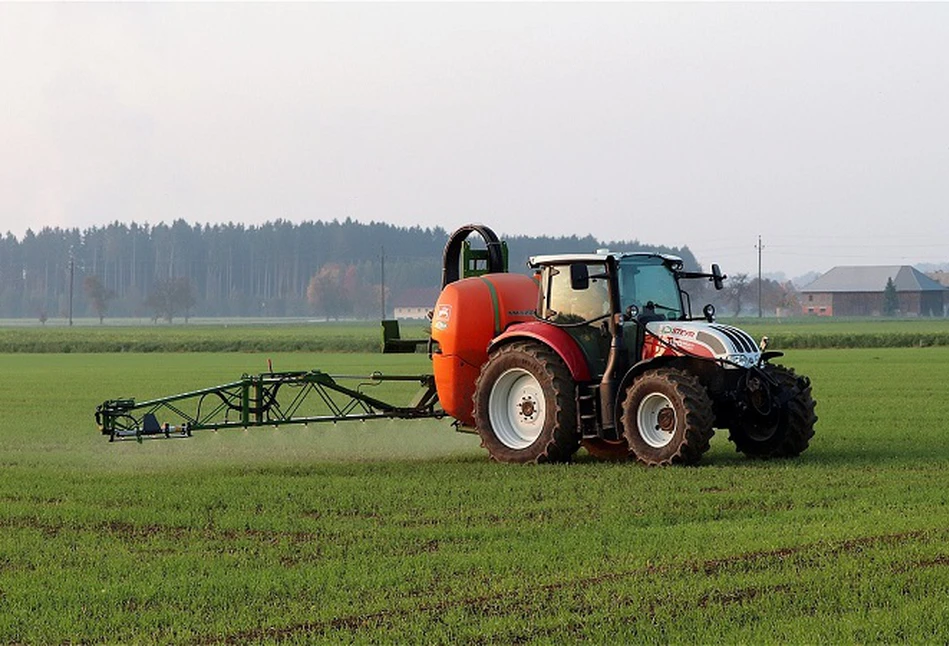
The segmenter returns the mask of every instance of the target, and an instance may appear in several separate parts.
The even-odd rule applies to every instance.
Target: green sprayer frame
[[[345,421],[349,420],[441,418],[446,414],[439,406],[433,374],[388,376],[375,372],[368,376],[330,375],[318,370],[287,372],[270,372],[257,375],[244,375],[237,381],[209,388],[140,402],[130,399],[107,400],[97,407],[95,415],[100,431],[112,441],[126,439],[190,437],[193,431]],[[363,388],[380,385],[385,382],[417,382],[421,387],[408,406],[399,406],[368,395]],[[159,415],[171,416],[177,423],[158,422]],[[355,387],[344,386],[339,381],[358,381]]]

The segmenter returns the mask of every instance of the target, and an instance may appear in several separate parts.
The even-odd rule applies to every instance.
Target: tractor
[[[725,277],[716,264],[709,273],[685,271],[681,258],[658,253],[601,251],[530,257],[532,276],[506,273],[498,239],[482,226],[457,230],[446,248],[442,291],[432,315],[432,368],[441,405],[462,429],[474,429],[492,458],[504,462],[568,462],[581,445],[594,456],[607,459],[635,459],[648,465],[695,464],[707,450],[715,428],[727,429],[739,452],[759,458],[795,457],[807,448],[817,418],[809,379],[770,361],[782,353],[768,350],[740,329],[715,322],[715,307],[706,304],[701,319],[692,318],[690,295],[681,287],[684,280],[706,279],[721,290]],[[475,230],[484,237],[488,253],[486,274],[459,279],[456,267],[458,241]]]
[[[715,322],[715,307],[706,304],[699,319],[692,317],[691,299],[682,281],[707,280],[720,290],[726,277],[715,264],[709,273],[686,271],[681,258],[659,253],[609,251],[536,256],[529,259],[530,275],[507,272],[507,247],[487,226],[469,224],[452,233],[443,253],[442,290],[432,312],[430,339],[398,339],[398,328],[384,320],[384,351],[412,352],[420,342],[428,348],[433,375],[340,377],[317,371],[269,372],[219,386],[142,402],[130,398],[107,400],[95,410],[98,428],[112,440],[190,436],[197,430],[384,418],[410,419],[452,417],[457,430],[477,433],[492,460],[519,463],[567,462],[582,446],[596,458],[637,461],[649,465],[695,464],[709,448],[714,429],[727,429],[739,452],[758,458],[794,457],[807,448],[817,420],[809,379],[770,361],[782,353],[767,350],[767,338],[760,345],[740,329]],[[390,381],[418,381],[421,389],[410,405],[397,405],[367,394],[368,387]],[[468,239],[473,232],[484,242],[476,249]],[[177,423],[159,422],[158,414],[171,414]],[[357,386],[345,386],[344,379],[358,379]],[[323,408],[306,408],[309,399]]]

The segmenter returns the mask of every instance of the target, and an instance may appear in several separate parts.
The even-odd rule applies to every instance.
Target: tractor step
[[[579,429],[582,437],[597,437],[597,433],[599,425],[599,413],[597,409],[598,395],[598,390],[596,386],[581,386],[581,390],[577,398],[578,408]]]

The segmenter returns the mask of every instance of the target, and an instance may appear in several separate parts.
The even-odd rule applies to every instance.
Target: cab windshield
[[[683,315],[681,297],[677,283],[671,270],[665,266],[662,258],[653,256],[626,256],[619,261],[619,278],[621,305],[624,310],[631,305],[637,306],[641,314],[669,320],[681,319]]]

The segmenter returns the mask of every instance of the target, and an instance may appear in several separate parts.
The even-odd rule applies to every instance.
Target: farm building
[[[884,312],[884,293],[888,280],[893,280],[898,301],[898,314],[902,316],[943,316],[945,312],[947,288],[911,266],[838,266],[827,272],[801,290],[802,311],[806,315],[831,316],[881,316]]]
[[[427,319],[429,313],[434,307],[440,293],[438,289],[430,288],[411,288],[403,291],[396,296],[394,300],[393,314],[395,319]]]

